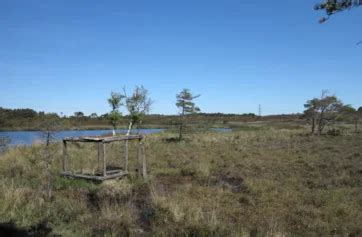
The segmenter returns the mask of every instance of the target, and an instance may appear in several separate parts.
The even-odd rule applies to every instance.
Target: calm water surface
[[[44,134],[40,131],[7,131],[5,132],[0,132],[0,137],[6,137],[10,139],[10,145],[30,145],[34,143],[41,143],[44,139]],[[54,134],[56,140],[60,140],[66,137],[92,136],[96,136],[109,134],[113,131],[109,130],[68,130],[66,131],[61,131]],[[149,134],[158,133],[164,131],[165,129],[137,129],[133,131],[139,133],[144,134]],[[223,132],[230,132],[233,130],[229,128],[211,128],[212,131]],[[128,130],[117,130],[116,129],[117,133],[125,134]]]
[[[11,145],[30,145],[34,143],[40,142],[45,139],[43,139],[43,133],[40,131],[8,131],[4,132],[0,132],[0,137],[6,137],[10,138]],[[70,131],[62,131],[55,133],[55,139],[60,140],[66,137],[91,136],[95,136],[109,134],[113,131],[109,130],[78,130],[74,131],[68,130]],[[133,130],[142,134],[147,134],[158,133],[164,131],[164,129],[138,129],[140,130]],[[117,133],[126,133],[128,130],[117,130]]]

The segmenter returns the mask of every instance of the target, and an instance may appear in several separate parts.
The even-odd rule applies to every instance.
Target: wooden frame
[[[128,174],[128,141],[138,141],[138,162],[139,166],[138,171],[138,175],[143,177],[145,179],[147,175],[146,159],[144,149],[144,143],[143,141],[145,137],[142,135],[127,135],[125,136],[103,136],[71,137],[67,137],[63,139],[63,149],[62,168],[61,175],[66,177],[79,178],[90,180],[94,180],[101,181],[111,179],[119,178]],[[81,173],[76,173],[69,170],[68,163],[69,156],[68,155],[67,142],[90,142],[97,143],[98,157],[98,165],[102,164],[102,172],[93,175]],[[106,148],[107,143],[117,142],[118,141],[125,141],[125,161],[123,170],[121,169],[107,169]]]

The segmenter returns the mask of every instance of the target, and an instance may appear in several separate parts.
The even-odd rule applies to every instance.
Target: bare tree
[[[116,128],[122,115],[119,109],[123,104],[123,100],[125,97],[125,96],[119,93],[113,92],[111,92],[111,95],[109,99],[108,98],[108,102],[111,107],[111,111],[107,116],[111,123],[113,128],[112,133],[114,137],[116,134]]]
[[[200,95],[194,96],[192,94],[190,90],[188,89],[183,89],[180,93],[176,95],[176,106],[180,109],[181,123],[180,121],[179,132],[179,140],[181,140],[183,136],[183,131],[184,127],[186,124],[186,117],[187,115],[199,112],[200,110],[199,108],[195,106],[194,99],[195,99],[201,96]]]

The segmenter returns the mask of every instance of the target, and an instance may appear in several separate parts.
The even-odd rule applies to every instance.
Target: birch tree
[[[193,114],[201,111],[200,110],[195,104],[193,100],[201,96],[200,95],[194,96],[193,95],[189,89],[183,89],[180,93],[176,95],[176,106],[179,108],[180,112],[180,117],[181,119],[179,129],[179,139],[180,141],[183,137],[184,128],[186,124],[186,116],[190,114]]]
[[[111,106],[111,111],[107,116],[110,121],[111,124],[113,129],[112,132],[113,136],[117,135],[116,134],[116,128],[122,115],[120,111],[119,110],[120,108],[123,104],[124,95],[115,92],[111,92],[111,95],[109,99],[108,100],[109,105]]]
[[[148,90],[147,90],[142,86],[136,86],[131,96],[127,97],[126,91],[124,88],[124,95],[126,98],[126,107],[129,113],[130,120],[127,132],[127,135],[129,135],[131,131],[133,126],[141,124],[144,116],[148,113],[150,112],[151,106],[153,102],[152,101],[149,96]]]

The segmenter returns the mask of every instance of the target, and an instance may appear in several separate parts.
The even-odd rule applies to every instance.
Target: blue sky
[[[152,113],[176,114],[175,94],[183,88],[189,88],[194,92],[201,95],[197,102],[203,112],[258,113],[258,103],[262,105],[263,114],[294,113],[302,111],[304,101],[320,94],[322,89],[327,89],[352,106],[362,106],[362,68],[361,64],[362,46],[355,46],[361,39],[362,7],[336,15],[324,24],[318,24],[318,20],[324,13],[312,10],[317,0],[256,1],[252,0],[151,0],[96,1],[80,0],[47,1],[43,0],[0,0],[0,106],[11,108],[31,108],[41,111],[71,114],[75,111],[82,111],[88,114],[94,112],[101,114],[110,110],[106,100],[111,91],[121,91],[124,85],[129,91],[136,85],[145,85],[154,101]]]

